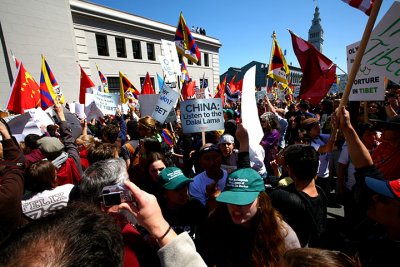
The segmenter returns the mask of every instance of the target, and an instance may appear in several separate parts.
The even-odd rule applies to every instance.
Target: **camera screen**
[[[120,192],[114,192],[116,193],[111,193],[103,196],[104,205],[108,207],[110,206],[117,205],[121,204],[121,201]]]

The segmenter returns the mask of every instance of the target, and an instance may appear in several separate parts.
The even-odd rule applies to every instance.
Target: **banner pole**
[[[347,104],[351,89],[355,79],[357,73],[360,67],[361,61],[367,46],[368,42],[381,6],[383,0],[375,0],[371,13],[369,17],[363,34],[359,48],[356,54],[355,60],[352,66],[346,86],[338,108],[338,110],[341,110],[343,106]]]

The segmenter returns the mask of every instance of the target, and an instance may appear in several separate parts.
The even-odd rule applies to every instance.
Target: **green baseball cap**
[[[253,169],[249,168],[245,168],[234,171],[230,174],[227,179],[225,188],[221,193],[216,199],[219,202],[238,205],[247,205],[251,203],[256,199],[260,192],[266,191],[265,190],[264,182],[258,172]]]
[[[160,172],[159,177],[159,182],[161,186],[168,190],[174,190],[182,188],[185,185],[191,182],[192,182],[192,180],[186,177],[180,169],[176,167],[168,167],[166,168]]]

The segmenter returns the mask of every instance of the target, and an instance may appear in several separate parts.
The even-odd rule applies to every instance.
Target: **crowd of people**
[[[257,103],[260,122],[265,135],[257,146],[250,143],[251,129],[245,129],[240,120],[241,102],[227,102],[224,109],[225,129],[218,131],[190,134],[183,133],[179,115],[175,122],[161,125],[150,116],[144,116],[132,105],[128,114],[122,114],[118,109],[114,116],[107,116],[101,120],[81,121],[82,135],[75,139],[60,104],[53,107],[59,121],[42,135],[28,134],[20,144],[11,134],[6,122],[1,120],[0,129],[2,149],[0,167],[0,266],[395,266],[400,239],[400,86],[391,84],[385,102],[351,103],[346,107],[339,107],[340,95],[328,96],[315,108],[306,99],[290,104],[265,98]],[[343,204],[345,213],[342,228],[328,223],[327,207],[332,203]],[[332,242],[332,231],[335,235],[335,246]]]

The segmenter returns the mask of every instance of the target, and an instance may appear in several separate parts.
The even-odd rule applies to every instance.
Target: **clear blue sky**
[[[368,18],[363,12],[351,7],[340,0],[254,0],[250,1],[202,0],[198,1],[170,0],[166,1],[156,0],[90,0],[92,2],[148,18],[157,21],[176,26],[181,10],[189,27],[196,26],[205,28],[207,35],[217,38],[222,44],[220,51],[220,73],[225,72],[230,67],[241,67],[254,60],[269,63],[271,47],[271,34],[275,30],[278,42],[282,49],[287,51],[286,58],[287,62],[295,66],[300,66],[293,51],[290,35],[286,29],[290,29],[303,39],[307,40],[316,4],[319,6],[321,22],[324,32],[323,54],[329,58],[347,72],[346,57],[346,46],[360,40]],[[379,21],[395,0],[383,0],[377,21]]]

